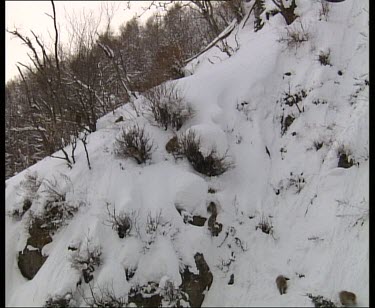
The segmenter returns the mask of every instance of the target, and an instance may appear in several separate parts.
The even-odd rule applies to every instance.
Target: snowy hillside
[[[98,120],[98,131],[88,137],[88,149],[92,169],[88,169],[84,147],[79,143],[76,153],[76,162],[70,170],[64,160],[48,157],[10,179],[6,183],[6,296],[6,306],[44,306],[47,300],[67,296],[72,306],[87,306],[89,302],[109,294],[132,305],[161,296],[161,305],[188,304],[188,277],[199,277],[210,286],[204,293],[203,306],[315,306],[307,294],[320,295],[339,306],[339,292],[344,290],[356,293],[358,306],[369,306],[369,204],[368,27],[368,1],[349,0],[331,4],[328,19],[320,18],[320,1],[300,0],[297,10],[300,18],[287,28],[280,13],[266,21],[262,30],[254,33],[251,19],[237,26],[228,39],[235,51],[231,57],[214,47],[187,65],[186,71],[190,75],[175,82],[184,100],[195,111],[177,132],[178,137],[190,131],[201,137],[201,152],[207,156],[213,147],[218,155],[224,155],[231,168],[219,175],[210,177],[196,171],[186,157],[175,157],[166,150],[166,144],[174,135],[172,129],[159,127],[145,107],[147,99],[141,96],[133,103],[140,117],[129,103]],[[116,155],[116,138],[135,124],[144,128],[154,145],[151,159],[144,164]],[[57,209],[61,212],[48,234],[32,228],[38,216]],[[123,237],[113,226],[113,219],[127,212],[133,227]],[[32,274],[31,281],[23,276],[19,268],[20,256],[34,251],[35,260],[22,262],[24,267],[35,268],[38,262],[43,265]],[[287,293],[280,295],[275,282],[277,275],[289,277]],[[306,41],[287,46],[287,39],[294,30],[306,35]],[[125,121],[115,122],[121,115]]]

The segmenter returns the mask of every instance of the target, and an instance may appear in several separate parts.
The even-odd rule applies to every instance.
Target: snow
[[[71,267],[71,246],[87,245],[102,247],[102,264],[94,270],[92,284],[95,288],[109,286],[117,296],[126,296],[132,286],[153,281],[161,286],[169,279],[176,286],[181,284],[180,270],[189,265],[191,272],[197,273],[194,258],[195,253],[202,252],[213,275],[213,282],[204,299],[203,306],[314,306],[305,294],[322,295],[339,305],[338,293],[342,290],[355,292],[359,306],[369,306],[369,145],[368,86],[363,85],[368,76],[368,1],[349,0],[330,4],[329,21],[319,20],[320,1],[300,0],[297,4],[304,28],[311,33],[310,39],[297,48],[289,49],[278,39],[286,33],[285,21],[279,14],[266,21],[262,31],[253,32],[251,19],[236,35],[241,47],[230,57],[214,47],[186,65],[190,75],[176,82],[196,114],[183,127],[183,133],[193,130],[201,137],[201,152],[206,153],[214,147],[221,154],[227,151],[236,166],[219,176],[210,178],[196,172],[185,159],[176,161],[164,148],[173,133],[156,127],[142,116],[138,118],[130,105],[125,105],[98,120],[97,131],[87,137],[92,170],[88,170],[84,148],[79,143],[76,152],[76,163],[70,170],[63,160],[48,157],[6,181],[6,212],[22,208],[24,198],[31,195],[22,190],[20,185],[28,173],[34,172],[42,182],[56,178],[60,190],[66,192],[68,201],[81,205],[71,220],[54,234],[52,242],[43,247],[42,253],[49,257],[35,277],[29,281],[22,276],[17,265],[18,252],[24,249],[28,236],[28,212],[18,221],[6,216],[6,306],[43,306],[48,297],[72,291],[79,306],[86,304],[75,292],[80,272]],[[114,153],[115,138],[123,131],[136,123],[144,127],[156,145],[150,162],[140,166],[131,159],[118,158]],[[179,211],[208,218],[207,206],[213,200],[218,206],[217,221],[224,226],[218,237],[211,237],[206,224],[202,227],[185,224]],[[128,237],[121,240],[108,222],[107,204],[118,213],[136,213],[137,226]],[[296,106],[280,105],[285,92],[293,94],[306,89],[307,96],[299,105],[304,111],[300,113]],[[337,168],[338,159],[337,152],[340,147],[349,149],[354,160],[359,163],[348,169]],[[35,193],[30,211],[42,212],[46,197],[42,184]],[[274,280],[280,274],[289,277],[287,294],[280,296]],[[273,234],[265,234],[257,227],[262,217],[272,222]],[[281,118],[291,114],[296,118],[285,133],[281,134]],[[322,66],[318,60],[319,52],[330,50],[331,66]],[[147,231],[148,220],[161,214],[156,232]],[[124,268],[136,268],[134,277],[127,281]],[[300,192],[292,183],[299,178],[304,180]],[[144,101],[141,96],[133,101],[140,111]],[[89,296],[88,285],[82,282],[81,291]],[[235,30],[227,39],[233,47]],[[316,151],[313,142],[322,142],[322,147]],[[234,285],[228,285],[230,274],[234,274]],[[119,116],[124,116],[124,122],[114,123]],[[327,103],[314,104],[318,99]],[[298,27],[297,20],[291,27]],[[207,193],[210,187],[215,193]]]

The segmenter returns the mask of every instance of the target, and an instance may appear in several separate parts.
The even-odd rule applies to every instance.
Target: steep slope
[[[98,120],[98,131],[89,136],[88,147],[92,169],[88,170],[84,148],[77,148],[76,163],[70,171],[63,161],[48,157],[6,182],[6,207],[9,212],[22,208],[25,199],[31,199],[32,205],[18,221],[11,217],[6,218],[6,306],[41,306],[52,296],[71,293],[76,305],[86,306],[81,295],[91,296],[89,285],[83,282],[76,288],[83,268],[71,267],[78,255],[101,247],[100,265],[96,266],[90,283],[95,292],[108,286],[116,296],[129,299],[132,287],[154,282],[161,288],[167,279],[177,287],[181,285],[183,269],[188,266],[191,272],[197,274],[196,253],[202,253],[213,276],[212,283],[203,301],[203,306],[314,306],[306,294],[321,295],[339,305],[338,292],[344,290],[355,292],[359,306],[369,306],[368,185],[369,176],[368,143],[368,2],[351,0],[331,5],[328,20],[319,20],[320,2],[300,0],[298,10],[300,18],[287,29],[308,34],[308,40],[292,47],[285,45],[288,35],[283,18],[279,14],[269,19],[261,31],[253,33],[250,19],[244,27],[241,23],[228,40],[235,47],[235,34],[240,48],[229,58],[217,48],[213,48],[189,64],[186,70],[192,74],[176,82],[185,100],[196,110],[194,115],[179,131],[194,130],[202,137],[202,152],[214,145],[219,153],[227,151],[235,167],[216,177],[207,177],[195,171],[186,159],[175,160],[165,149],[165,145],[173,135],[147,120],[147,112],[138,118],[129,104]],[[32,251],[36,247],[28,242],[30,213],[43,213],[51,192],[47,184],[65,196],[64,202],[78,206],[78,210],[55,233],[41,251],[48,258],[31,281],[20,274],[17,258],[27,244]],[[135,123],[144,127],[157,147],[149,163],[139,166],[134,160],[120,158],[114,154],[114,144],[122,129]],[[126,238],[119,238],[108,219],[107,204],[110,210],[133,212],[137,225]],[[216,221],[223,226],[218,236],[212,236],[208,227],[210,212],[206,210],[211,201],[217,205]],[[279,273],[289,277],[287,294],[280,296],[274,281]],[[203,227],[185,223],[181,209],[193,216],[208,218]],[[34,173],[42,184],[33,191],[25,188],[25,178]],[[340,154],[346,152],[355,164],[349,168],[339,168]],[[329,52],[329,65],[322,65],[318,55]],[[160,213],[157,231],[149,231],[150,226]],[[145,98],[133,102],[139,110],[144,110]],[[261,222],[272,227],[268,234],[260,229]],[[121,114],[125,122],[114,123]],[[234,284],[227,285],[232,275]],[[135,269],[133,278],[127,274]]]

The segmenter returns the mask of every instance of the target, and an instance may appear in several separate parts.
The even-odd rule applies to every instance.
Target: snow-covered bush
[[[295,174],[292,172],[290,172],[290,177],[284,179],[279,182],[276,195],[277,194],[278,196],[282,190],[283,191],[290,189],[295,193],[300,193],[306,184],[305,178],[303,176],[303,171],[299,174]]]
[[[336,306],[333,302],[328,299],[327,299],[320,295],[317,295],[315,296],[309,293],[307,294],[306,294],[312,301],[313,302],[315,307],[336,307]]]
[[[20,183],[19,190],[18,194],[23,197],[20,205],[13,209],[7,214],[17,220],[21,219],[25,212],[29,210],[34,200],[37,196],[37,192],[42,183],[38,177],[37,172],[27,172],[24,179]]]
[[[298,104],[299,103],[303,101],[303,99],[307,97],[307,91],[304,89],[302,89],[294,93],[291,92],[290,87],[288,91],[289,92],[284,91],[282,99],[282,103],[287,105],[291,107],[294,105],[296,106],[300,114],[303,110],[303,108],[302,107],[302,111]]]
[[[66,225],[68,220],[72,219],[74,215],[78,210],[82,203],[76,203],[64,201],[56,201],[58,202],[51,201],[47,201],[43,213],[39,217],[44,223],[44,228],[50,231],[55,231],[61,227],[61,226]]]
[[[163,237],[167,237],[173,241],[180,229],[174,227],[173,223],[163,217],[161,209],[159,212],[155,213],[148,212],[145,223],[144,228],[144,232],[138,229],[138,234],[143,242],[144,244],[143,248],[143,252],[146,253],[151,247],[159,236]]]
[[[329,14],[330,10],[330,3],[329,3],[325,0],[320,0],[320,5],[321,5],[319,13],[320,18],[319,19],[319,20],[323,20],[328,21]]]
[[[294,48],[295,50],[303,44],[303,43],[308,41],[310,37],[310,35],[301,22],[297,24],[300,26],[298,26],[294,25],[289,27],[286,27],[286,33],[285,33],[279,38],[278,42],[280,42],[286,44],[286,45],[289,50]]]
[[[263,215],[262,216],[257,226],[256,227],[256,231],[259,228],[262,232],[268,234],[272,235],[273,233],[273,226],[271,220],[267,217]]]
[[[91,295],[89,298],[83,297],[84,300],[86,304],[90,307],[128,307],[126,306],[127,300],[126,302],[126,297],[121,296],[117,296],[114,291],[109,288],[108,286],[102,287],[98,287],[99,291],[95,293],[91,285],[89,283],[89,287]]]
[[[320,150],[322,147],[324,143],[322,141],[314,140],[313,143],[313,145],[316,151]]]
[[[31,205],[32,202],[35,197],[38,190],[42,183],[42,182],[38,177],[38,176],[37,172],[30,172],[26,173],[25,178],[24,180],[20,182],[20,188],[21,192],[24,197],[24,205],[27,204]],[[24,207],[23,211],[27,210]]]
[[[187,301],[188,297],[187,294],[177,287],[175,287],[174,283],[166,276],[161,279],[161,280],[159,284],[160,292],[161,297],[162,295],[162,306],[165,307],[183,307],[182,304],[183,302]]]
[[[178,89],[174,83],[164,83],[159,86],[153,88],[146,91],[144,95],[147,99],[146,104],[147,109],[151,112],[155,121],[162,127],[166,130],[170,127],[175,130],[179,130],[186,121],[193,116],[193,110],[191,106],[185,102],[180,93]]]
[[[323,104],[321,105],[327,104],[327,100],[323,99],[316,99],[311,102],[315,105],[316,105]]]
[[[205,175],[210,176],[214,176],[221,175],[232,167],[233,163],[228,160],[228,155],[227,157],[226,152],[223,156],[218,154],[215,148],[211,149],[208,155],[202,155],[200,148],[200,138],[197,137],[194,131],[189,131],[188,133],[183,135],[179,138],[179,142],[181,151],[186,157],[196,171]]]
[[[57,296],[49,297],[43,307],[55,308],[72,307],[76,307],[76,303],[72,296],[72,293],[69,292],[62,296],[58,295]]]
[[[145,127],[141,128],[137,125],[134,125],[133,127],[123,130],[119,138],[116,138],[115,149],[116,154],[121,157],[130,158],[134,158],[138,164],[146,163],[145,162],[150,159],[154,148],[153,142],[152,142],[150,137],[145,133]]]
[[[29,231],[34,226],[37,228],[53,234],[57,230],[61,227],[67,225],[68,221],[72,219],[81,206],[85,206],[85,201],[81,200],[67,200],[67,195],[68,189],[64,187],[61,181],[59,182],[54,176],[53,180],[44,179],[43,184],[43,189],[41,192],[41,196],[45,199],[43,207],[37,211],[31,213],[29,219]],[[69,183],[70,179],[63,174],[62,179]]]
[[[90,238],[89,240],[88,237],[85,244],[81,242],[78,248],[72,252],[70,259],[71,266],[82,273],[84,281],[88,284],[93,278],[93,273],[97,267],[101,265],[101,248],[99,245],[95,245],[91,244]]]
[[[116,212],[115,207],[113,207],[113,214],[110,210],[109,207],[109,203],[107,203],[107,207],[108,217],[109,217],[108,222],[111,223],[112,228],[117,232],[120,238],[123,238],[129,235],[132,230],[133,227],[136,223],[136,212],[132,211],[134,212],[129,213],[121,212],[117,215]]]

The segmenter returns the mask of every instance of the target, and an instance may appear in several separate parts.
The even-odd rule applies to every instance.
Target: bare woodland
[[[242,0],[228,1],[153,1],[148,9],[156,6],[164,8],[164,14],[154,13],[143,25],[137,16],[126,22],[120,27],[118,36],[112,30],[111,21],[118,6],[108,4],[102,7],[100,17],[95,19],[92,12],[74,16],[68,16],[69,24],[63,31],[68,31],[70,38],[68,46],[60,43],[60,27],[57,20],[54,2],[51,0],[51,12],[46,13],[51,19],[52,42],[47,43],[31,29],[27,34],[11,28],[6,30],[28,47],[30,63],[17,63],[19,76],[6,84],[6,105],[5,109],[6,135],[6,179],[47,156],[65,160],[70,168],[74,167],[75,159],[74,152],[78,144],[82,144],[86,151],[88,167],[91,169],[89,155],[86,147],[88,134],[96,131],[96,123],[98,118],[128,102],[134,97],[165,81],[184,77],[181,68],[192,58],[218,38],[220,33],[234,21],[240,22],[244,18],[248,18],[244,13]],[[259,16],[264,9],[264,0],[253,0],[253,6],[250,12],[255,15],[254,30],[259,30],[262,26]],[[100,22],[104,18],[107,25],[103,31],[98,31]],[[283,14],[282,2],[273,0],[278,10]],[[70,154],[65,149],[68,144],[73,145]],[[61,150],[62,156],[53,155],[57,150]]]

